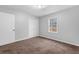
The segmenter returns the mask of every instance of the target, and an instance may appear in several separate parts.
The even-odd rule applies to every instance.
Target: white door
[[[14,32],[15,26],[15,16],[12,14],[11,14],[0,12],[0,46],[3,45],[13,42],[14,42],[15,38],[15,30]]]

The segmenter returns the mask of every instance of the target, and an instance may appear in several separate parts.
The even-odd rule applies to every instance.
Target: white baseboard
[[[63,40],[58,39],[53,37],[53,38],[48,37],[43,35],[39,35],[39,36],[51,39],[62,42],[73,45],[78,46],[79,46],[79,44],[77,43],[72,42]],[[9,42],[0,44],[0,46],[1,46],[13,43],[20,41],[29,39],[34,37],[38,37],[37,36],[33,36],[31,37],[27,37],[19,39],[18,39],[14,41]]]
[[[38,36],[33,36],[31,37],[27,37],[19,39],[16,40],[16,39],[13,41],[5,43],[1,43],[0,46],[1,46],[13,43],[18,42],[24,40],[30,39],[31,38],[36,37]]]
[[[54,38],[52,38],[42,35],[39,36],[42,37],[43,37],[54,40],[65,43],[72,45],[79,46],[79,43],[77,43],[69,41],[63,40],[56,38],[52,37]]]
[[[8,42],[0,43],[0,46],[6,45],[12,43],[16,41],[13,41],[9,42],[11,41]]]

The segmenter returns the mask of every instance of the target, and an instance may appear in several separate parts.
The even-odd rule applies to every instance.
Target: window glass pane
[[[57,17],[50,19],[49,20],[48,25],[49,23],[48,31],[51,32],[57,32]]]

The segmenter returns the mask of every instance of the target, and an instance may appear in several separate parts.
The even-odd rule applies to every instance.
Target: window
[[[48,21],[48,32],[52,32],[57,33],[58,32],[58,28],[57,21],[58,20],[57,17],[52,17],[54,18],[50,18]]]

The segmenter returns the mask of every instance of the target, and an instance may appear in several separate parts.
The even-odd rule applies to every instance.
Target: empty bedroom
[[[79,54],[79,5],[0,5],[0,54]]]

